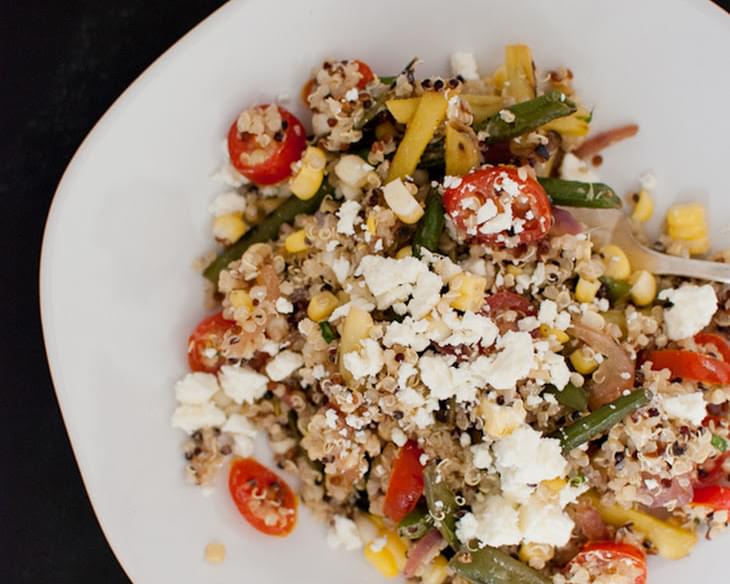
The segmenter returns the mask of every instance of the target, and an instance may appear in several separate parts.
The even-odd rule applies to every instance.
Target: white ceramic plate
[[[728,244],[727,161],[730,126],[726,100],[730,92],[730,18],[705,0],[523,1],[509,0],[354,2],[315,0],[285,4],[258,0],[227,4],[179,42],[123,94],[81,146],[58,187],[44,240],[41,287],[44,333],[55,386],[85,483],[102,527],[121,563],[134,582],[376,582],[379,578],[358,553],[332,552],[324,542],[325,528],[304,515],[294,535],[282,541],[257,535],[239,516],[222,487],[207,497],[182,482],[181,434],[170,429],[174,381],[185,372],[184,343],[189,330],[203,314],[201,278],[191,269],[192,260],[210,247],[207,205],[217,188],[209,179],[222,161],[221,141],[231,120],[243,106],[287,93],[294,97],[313,66],[327,56],[362,58],[381,74],[393,74],[415,54],[424,60],[423,72],[444,72],[452,50],[474,50],[484,70],[497,66],[506,42],[528,42],[540,66],[569,65],[575,73],[579,92],[595,109],[596,128],[632,121],[642,124],[638,138],[607,151],[601,176],[620,190],[634,186],[639,173],[652,168],[658,176],[661,205],[692,196],[708,203],[716,243]],[[685,583],[701,570],[708,581],[722,582],[726,573],[720,544],[702,542],[689,559],[676,563],[651,560],[652,582]],[[203,561],[203,548],[211,539],[226,543],[228,554],[225,564],[213,568]]]

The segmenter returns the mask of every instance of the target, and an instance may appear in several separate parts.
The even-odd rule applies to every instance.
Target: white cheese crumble
[[[490,495],[486,500],[484,504],[477,514],[473,513],[467,513],[457,522],[456,533],[459,540],[466,543],[476,538],[483,544],[497,547],[504,545],[517,545],[522,539],[522,534],[519,527],[519,514],[511,502],[498,495]]]
[[[492,462],[492,457],[490,451],[490,445],[486,443],[481,443],[470,447],[472,455],[472,462],[474,467],[478,469],[485,470],[491,466]]]
[[[495,465],[500,475],[504,494],[512,500],[519,502],[526,502],[530,495],[541,481],[555,478],[565,474],[567,463],[562,454],[559,440],[551,438],[545,438],[537,431],[526,425],[514,431],[494,444],[493,451],[495,458]]]
[[[172,427],[181,429],[190,434],[197,430],[208,427],[219,427],[225,422],[226,418],[224,412],[210,402],[194,405],[182,405],[177,407],[172,416]]]
[[[275,303],[275,307],[278,312],[284,314],[293,313],[293,305],[290,301],[283,297],[279,297]]]
[[[333,549],[342,548],[347,551],[352,551],[362,548],[362,543],[355,522],[348,518],[340,515],[334,515],[333,523],[328,532],[327,537],[327,543]]]
[[[218,374],[218,378],[221,386],[225,394],[237,404],[247,403],[251,403],[260,398],[266,393],[268,380],[267,377],[259,373],[248,367],[223,365]]]
[[[498,328],[488,317],[469,311],[465,312],[461,318],[456,311],[450,310],[443,315],[443,323],[449,327],[451,334],[441,342],[446,345],[458,345],[462,344],[469,345],[481,344],[484,348],[493,344],[498,334]]]
[[[450,60],[452,72],[455,75],[459,75],[465,80],[478,80],[479,78],[478,69],[475,57],[473,53],[460,51],[452,54]]]
[[[553,300],[546,299],[541,301],[541,302],[538,314],[538,319],[540,323],[550,326],[554,323],[558,315],[557,305]]]
[[[347,353],[344,356],[344,364],[346,369],[352,374],[355,379],[359,379],[378,374],[384,365],[384,358],[383,351],[378,342],[372,339],[365,339],[360,342],[361,346],[360,350]]]
[[[234,213],[243,213],[246,209],[246,202],[245,198],[235,191],[229,191],[220,194],[212,201],[208,208],[209,212],[215,216],[219,216]]]
[[[486,381],[494,388],[504,390],[514,388],[517,382],[528,375],[534,364],[534,353],[532,339],[529,333],[509,331],[499,339],[497,345],[501,350],[493,361],[485,376]]]
[[[557,546],[563,546],[569,541],[574,525],[572,519],[555,504],[547,504],[543,501],[535,501],[533,497],[526,505],[521,506],[519,514],[520,528],[524,541],[530,543],[549,544]]]
[[[265,370],[270,379],[274,381],[281,381],[287,378],[298,369],[303,366],[304,362],[302,355],[290,350],[286,350],[279,353],[270,361],[266,365]]]
[[[592,170],[588,166],[583,160],[571,153],[565,153],[560,169],[560,175],[562,179],[586,182],[597,182],[600,180],[597,174]]]
[[[186,405],[194,405],[206,403],[219,389],[217,378],[213,374],[200,372],[187,373],[189,374],[175,384],[175,392],[177,401]]]
[[[702,391],[663,399],[663,403],[664,409],[669,416],[675,418],[682,420],[687,421],[696,426],[700,426],[707,414],[705,402]]]
[[[233,439],[233,451],[237,456],[246,457],[253,455],[254,445],[254,440],[257,434],[257,430],[247,417],[238,414],[232,414],[221,428],[222,431],[231,435]]]
[[[369,290],[375,296],[378,309],[383,310],[398,302],[407,300],[414,290],[414,286],[422,274],[427,273],[428,269],[426,265],[414,257],[409,257],[398,259],[369,255],[362,258],[355,275],[362,275]]]
[[[336,258],[332,263],[332,269],[335,274],[335,276],[340,284],[344,284],[346,280],[350,273],[350,262],[343,258]]]
[[[354,235],[355,231],[354,226],[361,208],[361,204],[356,201],[345,201],[336,213],[339,218],[336,229],[338,233],[346,235]]]
[[[672,340],[678,340],[691,337],[708,325],[717,309],[717,299],[714,289],[708,284],[700,286],[686,284],[676,289],[666,289],[659,292],[658,299],[672,302],[672,307],[664,311],[664,319],[668,337]]]
[[[400,428],[396,427],[391,433],[391,437],[392,441],[397,445],[395,446],[401,447],[405,445],[407,441],[407,436]]]

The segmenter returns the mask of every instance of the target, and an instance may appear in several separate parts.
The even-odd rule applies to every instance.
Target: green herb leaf
[[[711,440],[711,443],[715,448],[721,452],[725,452],[727,450],[728,444],[726,440],[722,437],[714,433]]]
[[[319,323],[321,333],[323,338],[325,342],[330,343],[336,339],[338,335],[331,325],[328,321],[323,321]]]

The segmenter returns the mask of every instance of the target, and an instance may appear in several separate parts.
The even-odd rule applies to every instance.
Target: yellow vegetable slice
[[[445,138],[445,167],[447,175],[456,176],[462,176],[479,164],[480,156],[477,145],[472,137],[468,133],[460,131],[447,124]]]
[[[395,154],[390,168],[387,182],[413,174],[424,151],[429,142],[433,137],[436,130],[445,118],[447,107],[447,101],[444,93],[429,92],[423,94],[407,128],[406,132]]]
[[[409,123],[420,102],[420,97],[412,97],[414,98],[392,99],[387,101],[386,104],[387,109],[398,123],[406,124]]]
[[[474,118],[474,123],[478,123],[482,122],[496,114],[503,108],[503,101],[500,96],[488,95],[479,95],[465,94],[460,97],[470,105]]]
[[[580,109],[571,115],[555,119],[541,127],[544,130],[551,130],[557,132],[563,136],[578,137],[587,136],[590,125],[588,120],[590,119],[590,112]]]
[[[661,520],[645,512],[634,509],[626,509],[617,504],[609,505],[603,504],[595,493],[589,493],[584,496],[598,512],[603,520],[610,525],[617,527],[628,524],[632,524],[634,529],[649,539],[656,548],[659,555],[669,559],[679,559],[686,556],[697,542],[697,536],[695,532],[671,524],[666,521]]]
[[[507,90],[517,103],[535,98],[535,81],[533,65],[531,53],[529,47],[521,45],[508,45],[505,49],[505,66],[506,78],[509,83]]]

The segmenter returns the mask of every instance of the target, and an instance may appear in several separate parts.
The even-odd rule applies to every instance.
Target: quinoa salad
[[[210,311],[190,335],[187,350],[190,372],[176,384],[172,426],[185,432],[183,457],[186,479],[199,486],[211,485],[218,473],[227,473],[230,496],[246,524],[265,535],[285,536],[295,529],[300,500],[324,524],[323,533],[331,547],[362,554],[380,574],[426,584],[645,583],[649,554],[673,560],[687,556],[702,537],[712,538],[727,525],[730,507],[729,410],[730,391],[729,286],[635,269],[621,246],[601,241],[575,217],[578,206],[596,214],[624,212],[641,242],[670,255],[727,261],[730,253],[712,255],[704,208],[696,203],[675,204],[666,214],[661,235],[649,240],[642,227],[653,215],[657,181],[650,172],[636,178],[634,190],[618,194],[599,178],[602,156],[639,132],[634,124],[593,132],[593,106],[576,95],[570,68],[537,68],[527,45],[509,45],[498,68],[480,72],[472,53],[454,53],[449,76],[420,78],[415,58],[394,76],[379,76],[362,60],[327,60],[314,70],[298,98],[247,106],[229,126],[225,163],[215,177],[225,188],[210,204],[216,249],[199,261]],[[277,468],[268,468],[252,457],[256,436],[266,436]],[[223,547],[215,543],[209,555],[222,562]],[[301,120],[286,108],[308,112]]]

